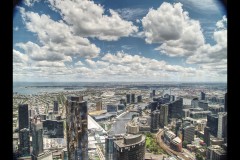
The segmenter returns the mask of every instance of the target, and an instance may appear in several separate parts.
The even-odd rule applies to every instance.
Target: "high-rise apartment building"
[[[135,94],[131,94],[131,103],[135,103]]]
[[[33,146],[32,155],[32,160],[37,160],[37,158],[39,155],[39,154],[43,153],[43,126],[41,121],[40,123],[40,117],[35,117],[34,122],[32,124],[32,148]]]
[[[138,103],[142,102],[142,95],[138,95],[137,97],[137,101]]]
[[[155,111],[158,107],[158,102],[157,101],[153,101],[153,103],[152,101],[150,105],[151,111],[151,112]]]
[[[19,146],[19,150],[21,154],[22,158],[24,156],[29,156],[30,154],[30,140],[29,133],[29,129],[25,128],[24,128],[20,130],[19,133],[19,143],[20,141]]]
[[[96,102],[96,110],[98,111],[102,110],[102,101],[100,100]]]
[[[109,136],[105,138],[105,159],[108,160],[113,160],[114,156],[113,149],[114,151],[113,144],[115,139],[116,138],[111,135],[109,135]]]
[[[114,152],[114,160],[144,160],[145,158],[145,136],[141,134],[137,135],[127,135],[122,138],[124,139],[116,140],[114,142],[114,146],[113,144]]]
[[[53,112],[56,114],[58,114],[59,109],[58,102],[59,101],[54,101],[54,105]]]
[[[127,94],[126,97],[127,102],[128,104],[131,103],[131,94]]]
[[[169,105],[169,110],[168,115],[169,113],[169,118],[181,118],[182,114],[183,104],[183,98],[179,98],[179,99],[173,102],[170,102]]]
[[[168,125],[168,105],[165,104],[161,106],[160,109],[160,127],[162,127],[163,129],[163,127]]]
[[[19,117],[18,118],[19,130],[23,129],[24,128],[29,128],[29,119],[28,108],[28,104],[19,104],[18,113]]]
[[[207,115],[207,126],[208,126],[210,130],[210,134],[211,134],[215,137],[217,137],[218,129],[218,115],[214,114],[210,114],[212,115]]]
[[[227,136],[227,112],[219,112],[218,115],[218,130],[217,137],[220,138],[225,138],[226,140]]]
[[[183,137],[183,141],[187,141],[185,142],[190,143],[194,140],[195,131],[195,127],[192,125],[188,126],[187,126],[182,129]]]
[[[153,133],[158,132],[159,128],[160,115],[160,111],[158,110],[156,110],[152,112],[151,115],[151,124],[150,129],[151,127],[151,132],[155,132]]]
[[[84,160],[88,159],[88,122],[87,117],[88,111],[87,106],[87,102],[81,100],[81,97],[73,96],[69,96],[66,102],[66,119],[67,139],[68,159],[73,160]]]
[[[156,94],[155,95],[156,91],[156,90],[152,90],[152,92],[153,98]]]
[[[206,94],[203,92],[201,92],[200,95],[200,100],[205,100],[205,98]]]
[[[224,109],[226,113],[227,111],[227,93],[225,93],[224,100]]]
[[[204,129],[204,141],[208,147],[210,144],[210,127],[206,126]]]

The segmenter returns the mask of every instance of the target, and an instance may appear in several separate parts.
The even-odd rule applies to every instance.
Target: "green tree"
[[[184,148],[187,148],[187,143],[188,145],[187,141],[183,141],[183,143],[182,144]]]
[[[202,156],[198,153],[196,155],[196,160],[204,160]]]

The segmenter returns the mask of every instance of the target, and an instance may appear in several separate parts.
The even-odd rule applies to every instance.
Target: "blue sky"
[[[183,82],[227,82],[227,24],[226,11],[219,1],[209,0],[196,1],[194,0],[171,0],[167,1],[157,0],[99,0],[91,1],[85,0],[61,1],[47,0],[43,1],[37,0],[25,0],[15,8],[13,23],[13,81],[47,81],[60,82],[75,81],[79,82],[84,81],[145,81],[166,82],[170,81]]]

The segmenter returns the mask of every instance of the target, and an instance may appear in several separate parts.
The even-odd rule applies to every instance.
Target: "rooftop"
[[[88,115],[88,129],[101,129],[103,133],[106,133],[106,131],[95,121],[92,117]]]
[[[130,135],[124,136],[124,138],[119,140],[115,140],[114,143],[118,145],[118,147],[126,147],[131,146],[137,144],[138,144],[145,141],[145,136],[140,134],[141,135]],[[136,141],[134,140],[138,140],[135,144],[134,142]],[[131,142],[131,139],[133,143],[129,143]],[[126,142],[130,144],[123,143]],[[139,141],[138,139],[139,137]]]
[[[176,144],[178,144],[182,142],[182,140],[178,137],[175,138],[171,141]]]

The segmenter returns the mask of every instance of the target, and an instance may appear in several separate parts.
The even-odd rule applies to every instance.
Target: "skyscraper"
[[[180,131],[182,124],[182,122],[179,118],[176,122],[175,133],[177,137],[180,133]]]
[[[218,131],[217,136],[218,138],[222,138],[226,139],[227,137],[227,112],[219,112],[218,115]]]
[[[155,132],[153,133],[158,132],[159,128],[160,115],[160,111],[158,110],[156,110],[152,112],[151,115],[151,128],[150,126],[151,132]]]
[[[183,133],[183,141],[187,141],[185,142],[191,143],[194,139],[195,131],[195,127],[191,125],[189,126],[184,127],[182,131]]]
[[[58,101],[54,101],[54,105],[53,112],[56,114],[58,114],[59,106],[58,105]]]
[[[98,111],[102,110],[102,101],[100,100],[96,102],[96,110]]]
[[[114,150],[113,145],[115,138],[111,135],[109,135],[109,136],[105,138],[105,156],[106,160],[113,160],[114,157],[113,148]]]
[[[156,90],[152,90],[152,94],[154,98],[155,95],[157,94],[155,94]]]
[[[182,113],[183,105],[183,98],[179,98],[179,99],[173,102],[169,103],[169,111],[168,115],[169,113],[169,118],[181,118],[182,114],[180,113]]]
[[[130,102],[131,104],[131,94],[127,94],[126,97],[128,105]]]
[[[218,129],[218,115],[214,114],[210,114],[212,115],[207,115],[207,126],[209,127],[210,131],[211,134],[215,137],[217,137]]]
[[[156,110],[158,106],[158,102],[157,101],[153,101],[153,103],[152,101],[150,105],[151,109],[151,113],[152,112]]]
[[[224,107],[226,113],[227,111],[227,93],[225,93],[224,102]]]
[[[86,101],[82,101],[81,102],[80,97],[72,96],[68,98],[66,102],[66,118],[67,138],[68,158],[68,159],[75,160],[84,160],[88,159],[88,134],[87,129],[88,131],[87,110],[87,103]]]
[[[137,97],[137,101],[138,103],[142,102],[142,95],[138,95]]]
[[[114,143],[113,148],[114,146],[114,160],[144,160],[145,158],[145,136],[140,134],[138,135],[128,135],[124,136],[124,138],[119,140],[115,140]]]
[[[204,141],[207,145],[208,147],[210,144],[210,127],[206,126],[204,129]]]
[[[207,95],[203,92],[201,92],[200,95],[200,100],[205,100],[205,95]]]
[[[29,156],[30,154],[30,144],[29,129],[25,128],[23,130],[22,128],[19,132],[19,142],[20,140],[19,149],[22,157],[23,156]]]
[[[162,127],[163,129],[163,127],[168,125],[168,106],[169,105],[165,104],[161,106],[160,109],[160,127]]]
[[[35,119],[33,123],[32,124],[32,147],[33,145],[32,158],[34,160],[36,160],[39,154],[43,153],[43,126],[41,121],[40,123],[40,117],[35,117]]]
[[[131,94],[131,103],[135,103],[135,94]]]
[[[19,104],[18,113],[19,115],[18,119],[19,127],[19,131],[24,128],[29,128],[29,121],[28,108],[28,104]]]

